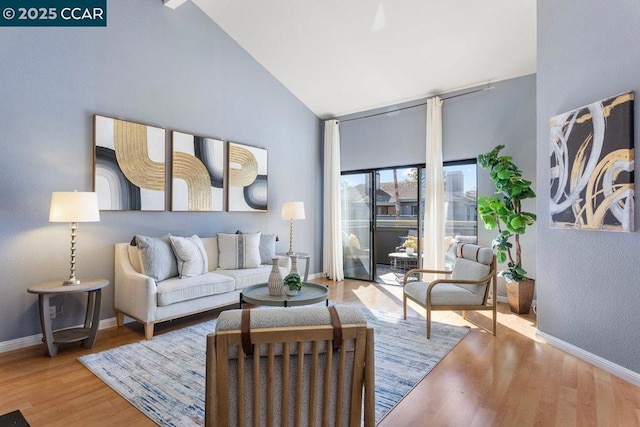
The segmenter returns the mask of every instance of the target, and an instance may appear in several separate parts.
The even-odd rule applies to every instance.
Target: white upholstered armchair
[[[431,314],[432,310],[461,311],[464,318],[467,310],[493,310],[493,325],[491,331],[495,337],[497,316],[496,303],[497,269],[495,256],[491,249],[471,244],[461,243],[457,245],[455,262],[451,271],[415,269],[407,272],[403,280],[403,315],[406,320],[407,301],[411,300],[426,308],[427,339],[430,339]],[[429,273],[447,276],[446,278],[438,279],[428,282],[420,281],[421,273]],[[418,275],[418,281],[410,281],[409,277]],[[490,305],[488,296],[491,292],[492,298]]]

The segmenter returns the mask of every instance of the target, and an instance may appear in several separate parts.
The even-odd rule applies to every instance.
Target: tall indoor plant
[[[499,273],[505,277],[509,302],[512,311],[521,314],[529,313],[533,297],[534,281],[526,276],[527,272],[522,267],[522,255],[520,239],[520,235],[525,233],[527,227],[535,223],[536,215],[522,210],[521,201],[530,198],[535,198],[535,194],[531,187],[531,182],[522,178],[522,172],[513,162],[511,156],[499,155],[505,145],[499,145],[490,152],[478,156],[478,163],[482,168],[490,170],[490,176],[495,186],[498,197],[479,196],[478,201],[478,212],[486,228],[490,230],[497,229],[499,234],[495,237],[492,243],[492,248],[496,250],[496,256],[499,263],[507,262],[507,267]]]

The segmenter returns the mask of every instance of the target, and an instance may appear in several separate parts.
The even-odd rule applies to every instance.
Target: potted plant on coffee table
[[[286,276],[283,281],[285,294],[289,296],[293,296],[297,295],[298,291],[303,287],[303,283],[299,275],[294,273],[291,273]]]
[[[499,145],[490,152],[478,156],[478,163],[482,168],[490,170],[490,176],[495,186],[498,197],[479,196],[478,201],[478,212],[486,228],[490,230],[497,229],[499,234],[493,240],[492,247],[496,252],[496,258],[499,263],[507,262],[507,267],[499,273],[506,279],[507,295],[512,313],[525,314],[529,312],[533,298],[534,280],[527,277],[527,272],[522,267],[522,259],[520,235],[525,233],[527,228],[535,223],[536,215],[522,210],[521,201],[536,196],[531,187],[531,182],[522,178],[522,172],[513,162],[512,157],[498,155],[505,145]]]

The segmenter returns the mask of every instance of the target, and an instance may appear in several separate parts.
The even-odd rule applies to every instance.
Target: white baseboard
[[[536,335],[541,338],[550,345],[568,353],[593,365],[609,373],[637,386],[640,386],[640,374],[623,367],[571,344],[536,329]]]
[[[2,353],[32,346],[37,345],[42,343],[43,336],[40,332],[40,334],[33,335],[12,340],[0,342],[0,353]],[[117,325],[116,318],[114,317],[107,319],[101,320],[99,324],[99,330],[115,327]],[[83,325],[78,325],[74,327],[83,327]]]

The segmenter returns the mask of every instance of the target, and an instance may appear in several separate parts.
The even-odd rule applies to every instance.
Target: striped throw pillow
[[[261,231],[256,233],[234,234],[218,233],[219,263],[219,269],[236,269],[255,268],[259,266],[261,261],[259,247],[260,243]]]

